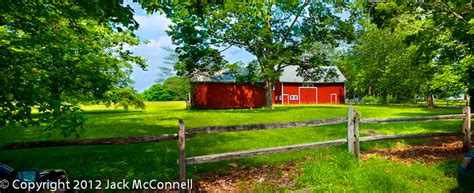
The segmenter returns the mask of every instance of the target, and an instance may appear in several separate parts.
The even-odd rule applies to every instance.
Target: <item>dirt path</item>
[[[210,173],[200,175],[201,179],[197,184],[199,191],[210,192],[225,192],[248,191],[252,191],[254,186],[258,186],[264,189],[279,187],[287,189],[293,189],[293,182],[297,177],[297,165],[291,161],[289,164],[274,166],[264,165],[260,167],[252,167],[248,168],[245,166],[240,166],[235,163],[230,163],[229,166],[233,168],[224,176],[220,176]]]
[[[463,144],[459,137],[443,137],[441,138],[436,138],[428,142],[417,145],[383,149],[371,149],[367,152],[363,152],[363,156],[362,157],[366,159],[371,156],[374,155],[380,156],[389,159],[406,162],[421,161],[429,164],[433,163],[437,161],[448,159],[462,159],[465,152],[464,152],[462,148]]]

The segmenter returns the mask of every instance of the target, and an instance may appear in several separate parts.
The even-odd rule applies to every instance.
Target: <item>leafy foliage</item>
[[[107,101],[105,101],[105,105],[108,107],[112,105],[114,105],[117,107],[123,107],[127,112],[129,109],[129,107],[133,107],[139,109],[145,109],[146,105],[145,106],[142,96],[136,93],[136,91],[132,88],[126,88],[114,87],[105,93],[105,97],[107,98]]]
[[[180,77],[174,76],[169,78],[164,81],[163,86],[165,89],[171,96],[174,101],[182,100],[187,101],[190,88],[189,78],[185,77]]]
[[[258,70],[251,75],[259,75],[259,80],[265,80],[266,100],[266,107],[271,109],[271,93],[272,83],[278,79],[284,67],[291,65],[303,65],[301,57],[302,53],[315,42],[320,42],[326,44],[337,44],[339,40],[352,38],[353,26],[343,20],[335,14],[336,10],[335,5],[329,4],[291,1],[283,2],[270,1],[266,2],[231,2],[223,4],[209,4],[189,3],[181,5],[167,6],[163,8],[164,13],[171,19],[174,24],[168,33],[172,38],[174,44],[178,46],[176,50],[180,61],[175,67],[179,75],[186,75],[192,77],[195,73],[206,72],[210,75],[230,66],[223,59],[220,52],[231,47],[237,47],[246,50],[255,56],[256,60],[248,64],[248,69]],[[314,62],[318,65],[304,67],[317,68],[320,62]],[[324,60],[314,56],[314,60]],[[252,76],[252,80],[256,79]]]
[[[140,43],[131,30],[136,29],[137,25],[132,18],[133,14],[131,8],[112,2],[106,5],[101,3],[84,1],[45,3],[9,1],[2,1],[7,6],[1,6],[0,29],[0,84],[2,88],[0,92],[0,125],[20,123],[24,125],[37,125],[42,126],[44,131],[57,131],[64,135],[79,134],[85,119],[76,106],[79,102],[93,100],[114,102],[116,99],[109,99],[106,93],[118,87],[126,88],[131,82],[129,76],[133,64],[138,64],[142,69],[146,66],[143,59],[134,55],[123,46],[127,45],[136,45]],[[38,114],[33,117],[32,113],[33,109],[38,109]]]
[[[440,98],[459,95],[472,85],[470,81],[472,77],[469,72],[470,67],[465,58],[469,58],[472,53],[473,36],[469,34],[468,22],[473,16],[472,8],[463,4],[438,2],[419,3],[393,2],[365,4],[366,13],[365,19],[359,21],[361,28],[355,45],[341,64],[343,71],[348,72],[349,87],[355,94],[380,96],[384,102],[387,96],[392,95],[398,98],[413,99],[417,96],[428,96],[435,95]]]
[[[157,83],[158,84],[155,84],[151,87],[143,92],[143,94],[142,94],[145,100],[150,101],[170,101],[173,99],[172,96],[161,84]]]
[[[188,101],[188,95],[190,90],[190,86],[189,79],[184,77],[173,76],[166,79],[163,84],[157,83],[152,86],[143,92],[142,96],[143,96],[145,100],[150,101]]]

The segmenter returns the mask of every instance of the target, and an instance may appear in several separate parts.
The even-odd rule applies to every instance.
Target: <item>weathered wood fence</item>
[[[257,124],[247,125],[225,126],[216,126],[195,128],[188,131],[185,130],[185,126],[182,120],[179,120],[179,130],[178,134],[179,144],[179,157],[178,161],[179,167],[180,180],[184,182],[186,177],[185,169],[186,165],[205,163],[227,160],[236,159],[245,157],[270,154],[300,150],[315,148],[341,145],[348,144],[348,151],[352,153],[358,158],[360,155],[360,142],[396,139],[423,138],[446,136],[463,136],[463,148],[467,150],[471,149],[470,143],[471,133],[471,112],[469,107],[463,108],[463,114],[445,115],[416,117],[404,118],[373,118],[361,119],[358,111],[354,110],[350,104],[348,118],[333,118],[329,119],[284,123]],[[191,157],[186,158],[185,151],[185,146],[186,136],[191,136],[201,133],[207,133],[230,132],[255,130],[300,127],[328,125],[343,123],[348,122],[347,132],[348,134],[347,139],[340,139],[318,142],[302,144],[275,147],[259,149],[215,154]],[[429,133],[415,134],[383,135],[359,137],[359,127],[360,123],[386,123],[399,122],[422,121],[447,120],[449,119],[463,119],[463,124],[462,131],[456,131]]]

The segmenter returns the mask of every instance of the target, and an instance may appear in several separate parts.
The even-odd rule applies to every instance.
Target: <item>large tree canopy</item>
[[[302,75],[306,75],[310,72],[314,72],[324,59],[316,56],[311,59],[313,65],[303,64],[302,55],[305,50],[312,48],[312,44],[317,42],[331,45],[338,44],[340,40],[352,39],[353,25],[343,20],[337,13],[342,8],[335,4],[289,1],[281,2],[273,1],[265,2],[233,2],[222,4],[198,4],[192,3],[170,6],[164,6],[163,11],[174,22],[169,32],[174,44],[178,46],[176,50],[180,60],[175,67],[179,75],[186,75],[192,77],[194,73],[206,71],[208,75],[229,67],[227,62],[223,60],[221,52],[233,46],[247,51],[255,56],[256,60],[244,66],[255,71],[251,72],[265,82],[266,107],[271,109],[271,90],[273,82],[277,80],[284,68],[289,65],[298,65],[304,70],[300,71]]]
[[[416,95],[427,96],[435,95],[439,97],[455,96],[464,93],[467,89],[472,93],[472,61],[473,35],[469,33],[469,22],[473,17],[472,5],[455,2],[442,2],[412,3],[391,1],[389,2],[364,4],[365,16],[361,22],[360,32],[355,45],[348,55],[347,59],[344,63],[345,71],[350,71],[349,78],[349,86],[356,94],[380,96],[384,99],[388,94],[407,99],[412,98]]]
[[[142,69],[146,66],[143,59],[132,54],[125,46],[139,44],[138,40],[132,32],[137,26],[132,17],[133,13],[130,7],[123,6],[117,2],[101,3],[92,1],[54,2],[34,2],[3,1],[0,10],[0,108],[0,125],[20,123],[24,125],[39,125],[47,132],[59,131],[62,135],[78,134],[84,122],[84,118],[77,107],[78,103],[82,101],[121,101],[110,97],[112,91],[120,91],[115,94],[127,93],[128,100],[130,92],[123,92],[116,89],[128,87],[131,81],[129,77],[133,64],[138,64]],[[37,114],[31,114],[37,110]]]

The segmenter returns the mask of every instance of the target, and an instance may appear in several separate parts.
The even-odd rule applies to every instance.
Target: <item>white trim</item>
[[[288,103],[286,104],[290,104],[289,101],[290,101],[290,97],[289,94],[282,94],[282,104],[284,104],[284,96],[287,95],[288,97],[287,96],[288,100],[287,99]]]
[[[300,102],[300,88],[302,87],[298,87],[298,104],[302,104]]]
[[[338,104],[337,99],[337,94],[335,93],[331,93],[330,97],[331,95],[331,104],[335,104]],[[333,103],[333,102],[332,98],[333,100],[332,96],[335,95],[336,96],[335,99],[336,100],[335,103]]]
[[[283,98],[284,92],[284,85],[282,81],[281,84],[281,90],[282,100],[281,104],[284,104],[283,100],[284,102],[284,96]]]
[[[344,82],[343,86],[344,90],[344,103],[342,104],[346,104],[347,100],[346,95],[347,95],[346,86],[345,88],[346,83]]]
[[[312,88],[316,89],[315,98],[316,96],[315,100],[316,98],[316,103],[314,104],[318,104],[318,87],[299,87],[298,91],[299,99],[301,98],[300,95],[300,91],[302,88],[305,89],[314,89]],[[299,104],[301,104],[300,102],[299,100]]]

